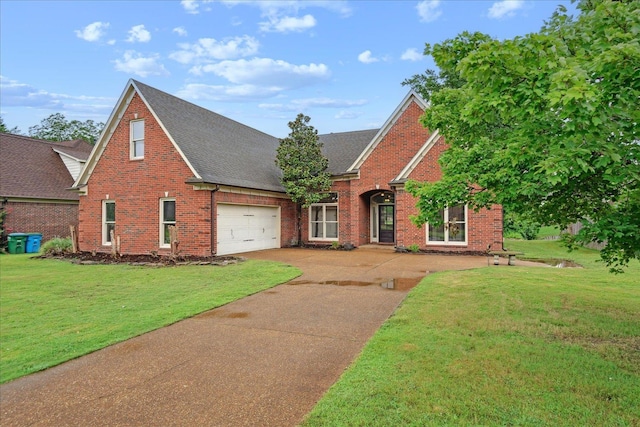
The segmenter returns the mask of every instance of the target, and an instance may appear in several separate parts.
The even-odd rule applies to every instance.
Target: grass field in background
[[[24,375],[41,370],[104,347],[181,320],[290,280],[301,273],[298,269],[274,262],[251,260],[223,267],[214,266],[138,267],[123,265],[76,265],[65,261],[34,259],[29,255],[1,255],[0,260],[0,382],[5,382]]]
[[[303,426],[367,426],[514,425],[557,426],[595,425],[602,426],[640,426],[640,264],[634,261],[624,274],[614,275],[600,262],[598,251],[584,249],[569,253],[556,241],[507,241],[505,247],[524,252],[526,257],[573,259],[586,268],[519,267],[497,266],[473,270],[444,272],[427,276],[408,296],[402,305],[367,344],[359,357],[309,414]]]

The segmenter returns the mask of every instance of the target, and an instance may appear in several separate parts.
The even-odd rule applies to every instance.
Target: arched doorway
[[[379,191],[370,196],[370,219],[370,233],[372,242],[381,243],[395,243],[395,202],[394,193],[390,191]]]

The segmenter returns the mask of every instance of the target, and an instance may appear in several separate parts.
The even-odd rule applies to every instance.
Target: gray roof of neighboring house
[[[284,190],[280,182],[281,171],[275,164],[276,151],[279,144],[279,139],[137,81],[133,79],[133,83],[202,180],[209,183],[282,192]],[[324,153],[329,159],[329,172],[336,174],[344,173],[376,134],[377,130],[320,135],[320,140],[324,145]]]
[[[74,181],[63,161],[53,149],[68,153],[79,160],[86,160],[92,148],[89,144],[81,140],[57,142],[40,140],[18,135],[0,133],[0,156],[2,160],[0,164],[0,197],[14,197],[65,200],[78,200],[78,194],[67,190],[72,186]]]

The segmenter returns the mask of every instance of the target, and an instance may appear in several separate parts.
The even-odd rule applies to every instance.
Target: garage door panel
[[[275,207],[248,205],[241,205],[219,204],[217,208],[217,254],[222,255],[280,247],[279,234],[279,209]]]

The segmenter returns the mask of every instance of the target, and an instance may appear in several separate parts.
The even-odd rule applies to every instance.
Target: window
[[[170,247],[171,241],[170,237],[169,226],[175,226],[176,222],[175,199],[161,199],[160,204],[160,247]]]
[[[439,211],[443,222],[436,226],[429,224],[427,228],[427,244],[438,244],[463,245],[467,243],[467,207],[464,205],[459,205]]]
[[[131,159],[140,159],[144,157],[144,120],[131,121],[130,133],[131,145]]]
[[[315,204],[310,207],[310,239],[315,240],[338,240],[338,204]]]
[[[115,211],[116,208],[115,201],[110,201],[107,200],[103,201],[102,226],[102,240],[104,245],[112,245],[111,236],[111,231],[115,231],[115,226],[116,222]]]

